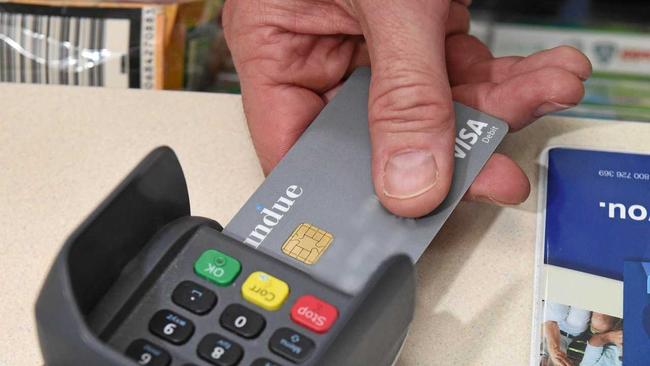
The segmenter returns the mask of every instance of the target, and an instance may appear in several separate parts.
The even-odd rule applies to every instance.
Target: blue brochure
[[[538,294],[535,316],[537,324],[533,335],[534,349],[532,365],[545,365],[564,362],[576,366],[625,366],[650,365],[650,155],[567,148],[552,148],[547,151],[542,186],[542,226],[539,245]]]
[[[650,260],[650,155],[641,155],[622,153],[556,148],[549,151],[546,212],[545,253],[544,263],[623,281],[624,260]]]

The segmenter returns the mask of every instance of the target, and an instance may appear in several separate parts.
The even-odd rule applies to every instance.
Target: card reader
[[[435,212],[421,219],[397,218],[382,208],[374,195],[370,175],[370,145],[367,126],[367,107],[370,70],[358,69],[225,229],[213,220],[191,216],[187,188],[179,162],[171,149],[162,146],[147,156],[68,239],[56,259],[43,286],[36,305],[38,335],[45,362],[47,366],[94,365],[98,366],[283,365],[392,365],[404,343],[414,311],[415,282],[413,266],[507,132],[507,124],[483,113],[456,104],[457,130],[476,137],[462,143],[449,196]]]

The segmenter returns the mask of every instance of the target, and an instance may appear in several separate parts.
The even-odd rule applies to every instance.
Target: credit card
[[[455,104],[457,136],[455,150],[455,170],[451,188],[447,197],[437,209],[426,217],[415,219],[397,217],[386,210],[376,198],[371,178],[371,148],[368,127],[368,97],[371,71],[367,68],[360,68],[354,72],[335,97],[323,110],[282,160],[224,229],[226,234],[304,271],[318,280],[351,295],[360,291],[383,261],[397,253],[404,253],[416,262],[448,218],[488,159],[508,132],[508,126],[505,122],[460,104]]]

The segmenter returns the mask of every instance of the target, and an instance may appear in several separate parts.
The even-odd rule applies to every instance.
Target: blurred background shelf
[[[0,81],[57,84],[93,85],[235,93],[240,93],[239,80],[223,35],[220,18],[224,0],[0,0]],[[586,83],[586,94],[582,104],[562,113],[566,115],[619,120],[650,121],[650,22],[650,7],[647,0],[542,0],[538,1],[504,0],[475,0],[471,6],[472,18],[471,33],[485,42],[496,56],[516,55],[525,56],[543,49],[564,45],[576,47],[586,54],[592,62],[594,74]],[[137,8],[142,17],[131,15],[131,25],[122,24],[121,38],[113,32],[109,38],[93,42],[91,35],[80,41],[72,38],[77,31],[65,31],[71,21],[80,21],[90,35],[95,24],[87,19],[102,19],[96,26],[110,25],[111,12]],[[50,74],[66,76],[50,78],[22,77],[21,69],[26,62]],[[152,11],[157,18],[154,45],[145,37],[147,16],[152,17]],[[91,77],[113,69],[114,77]],[[120,66],[123,74],[128,73],[129,82],[108,82],[127,77],[119,74]],[[36,16],[43,21],[42,27],[33,22]],[[64,30],[53,32],[50,23]],[[113,28],[121,25],[113,19]]]
[[[516,55],[525,56],[543,49],[564,45],[568,45],[578,48],[588,56],[593,66],[594,74],[586,83],[586,94],[583,102],[577,107],[562,113],[566,115],[608,119],[650,121],[650,27],[647,21],[650,17],[650,7],[647,1],[637,0],[612,1],[596,0],[562,0],[529,2],[510,0],[475,0],[472,5],[472,33],[487,44],[496,56]]]

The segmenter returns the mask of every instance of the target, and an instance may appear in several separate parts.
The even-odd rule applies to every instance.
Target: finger
[[[344,36],[320,36],[296,35],[288,36],[283,33],[276,35],[275,42],[267,43],[260,42],[258,33],[251,34],[249,38],[231,38],[236,29],[230,29],[229,41],[240,80],[244,109],[253,141],[264,172],[268,173],[280,160],[324,106],[325,102],[320,94],[332,88],[341,80],[357,44],[355,39]],[[259,44],[255,49],[241,45],[240,43]]]
[[[223,20],[225,24],[237,22],[250,23],[274,27],[298,34],[317,34],[321,35],[342,34],[361,34],[361,30],[358,22],[348,9],[339,2],[331,1],[269,0],[262,1],[240,1],[224,2]]]
[[[475,85],[467,84],[455,87],[452,89],[455,100],[507,121],[513,131],[519,130],[536,119],[547,114],[575,106],[582,98],[584,94],[584,86],[582,82],[575,74],[560,68],[546,68],[513,77],[501,83],[487,82]]]
[[[561,354],[558,354],[554,362],[558,364],[558,366],[572,366],[567,363],[568,362],[564,353],[559,353]]]
[[[592,68],[589,59],[575,48],[568,46],[562,46],[538,52],[526,57],[519,57],[515,56],[509,57],[494,58],[488,48],[479,40],[472,36],[460,34],[452,36],[446,41],[447,63],[451,85],[482,82],[500,82],[515,76],[548,67],[555,67],[565,69],[585,81],[591,74]]]
[[[450,6],[449,15],[446,24],[446,35],[449,36],[455,34],[467,33],[469,31],[470,15],[467,5],[465,5],[459,1],[453,1]],[[351,74],[357,67],[370,65],[370,57],[368,53],[367,45],[362,36],[357,39],[358,44],[349,67],[347,75]]]
[[[448,36],[453,34],[466,33],[469,31],[469,26],[470,14],[466,4],[459,1],[452,1],[450,9],[448,19],[446,23],[446,33]],[[348,69],[346,73],[346,77],[350,75],[356,68],[370,65],[370,57],[368,53],[367,45],[363,37],[359,37],[352,57]],[[342,84],[339,84],[322,94],[324,98],[328,102],[336,95]],[[471,0],[465,1],[470,4]]]
[[[470,13],[468,9],[468,5],[462,3],[457,1],[452,1],[450,5],[448,17],[446,23],[446,35],[448,36],[456,34],[464,34],[468,33],[470,25]]]
[[[528,178],[519,166],[512,159],[502,154],[496,153],[491,156],[474,181],[465,195],[464,200],[477,201],[501,205],[514,205],[519,204],[526,200],[530,192],[530,184]]]
[[[244,108],[254,146],[264,173],[268,174],[277,164],[293,145],[310,123],[315,118],[325,105],[324,100],[316,93],[308,89],[290,85],[274,85],[268,86],[242,79],[242,95]]]
[[[379,199],[388,210],[400,216],[416,217],[427,214],[439,205],[448,193],[453,169],[453,157],[454,117],[444,58],[445,23],[450,1],[390,1],[378,6],[373,0],[357,0],[355,4],[367,42],[373,71],[369,97],[369,124],[372,147],[372,171],[374,186]]]
[[[278,37],[277,42],[261,46],[252,54],[253,60],[248,62],[239,62],[238,74],[244,74],[243,78],[261,79],[265,74],[268,83],[295,85],[312,90],[318,93],[327,91],[340,82],[343,77],[352,58],[359,54],[359,37],[337,35],[329,36],[291,35],[286,37]]]

